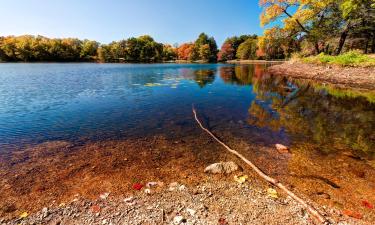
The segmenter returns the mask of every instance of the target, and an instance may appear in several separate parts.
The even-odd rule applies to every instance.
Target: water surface
[[[113,139],[161,134],[178,137],[182,137],[196,126],[191,117],[191,107],[193,103],[205,117],[212,129],[227,129],[231,125],[232,132],[252,141],[268,144],[278,143],[291,144],[297,141],[313,142],[322,146],[322,152],[331,152],[341,148],[349,148],[364,157],[374,158],[375,97],[373,93],[366,93],[350,90],[341,90],[322,85],[290,80],[282,77],[272,77],[265,72],[266,65],[186,64],[52,64],[0,64],[0,146],[2,150],[10,149],[27,144],[33,144],[53,140],[81,141],[103,139]]]

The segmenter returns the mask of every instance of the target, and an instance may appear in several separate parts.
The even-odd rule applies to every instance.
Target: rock
[[[197,212],[193,209],[187,208],[186,211],[192,216],[194,216],[196,213]]]
[[[317,196],[318,195],[323,198],[326,199],[330,199],[330,195],[324,192],[317,192]]]
[[[131,197],[126,198],[125,197],[124,202],[128,204],[126,205],[132,206],[136,204],[135,199],[135,198],[131,196]]]
[[[168,190],[170,191],[174,191],[178,189],[179,188],[179,184],[177,182],[173,182],[171,183],[170,184]]]
[[[179,188],[179,191],[186,191],[187,189],[185,185],[180,185],[182,186],[179,186],[178,190]]]
[[[100,198],[104,200],[108,198],[109,194],[108,192],[102,194],[101,193]]]
[[[235,163],[231,161],[227,162],[225,162],[215,163],[210,165],[205,168],[204,172],[205,172],[216,174],[218,173],[225,174],[223,173],[228,174],[233,172],[239,170],[239,166]]]
[[[186,220],[183,216],[177,215],[179,216],[175,216],[173,219],[173,224],[179,225],[177,224],[179,224],[187,222],[186,221]]]
[[[48,208],[46,207],[45,206],[42,210],[42,218],[46,218],[49,214]]]
[[[134,199],[134,197],[132,196],[129,197],[124,199],[124,202],[129,203],[131,203]]]
[[[158,185],[160,183],[158,182],[148,182],[146,185],[147,188],[151,188]]]
[[[275,144],[275,146],[278,152],[284,154],[285,153],[289,153],[289,148],[281,144]]]

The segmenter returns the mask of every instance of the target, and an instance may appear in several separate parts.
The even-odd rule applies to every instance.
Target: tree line
[[[42,61],[73,62],[78,61],[121,62],[144,62],[148,63],[180,60],[198,62],[209,62],[224,61],[236,59],[279,59],[288,58],[295,54],[304,56],[320,54],[336,55],[349,50],[357,49],[365,53],[375,53],[375,0],[260,0],[259,3],[263,10],[261,14],[261,26],[267,26],[262,36],[250,35],[244,35],[227,38],[219,50],[214,38],[202,32],[194,42],[183,43],[178,46],[174,46],[157,42],[149,35],[130,38],[105,44],[90,40],[82,40],[75,38],[51,38],[29,35],[0,37],[0,61],[10,62],[21,61],[27,62]]]
[[[150,35],[144,35],[136,38],[134,37],[118,41],[114,41],[108,44],[100,44],[99,42],[91,40],[82,40],[75,38],[49,38],[41,36],[26,35],[20,36],[12,36],[0,37],[0,61],[7,62],[36,62],[40,61],[47,62],[147,62],[145,63],[172,61],[178,60],[196,62],[213,62],[230,60],[235,59],[251,59],[256,57],[257,43],[257,35],[244,35],[228,38],[219,51],[215,39],[202,32],[194,42],[183,43],[179,46],[167,44],[158,43]]]

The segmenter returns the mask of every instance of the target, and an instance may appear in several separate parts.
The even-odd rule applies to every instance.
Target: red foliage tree
[[[231,60],[235,59],[236,51],[233,47],[232,43],[228,41],[226,41],[222,46],[220,52],[218,54],[218,60],[221,61]]]
[[[193,49],[194,45],[193,43],[185,43],[181,45],[180,45],[177,50],[178,58],[178,59],[183,60],[189,60]]]

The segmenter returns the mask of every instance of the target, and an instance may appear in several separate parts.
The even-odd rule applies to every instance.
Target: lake
[[[323,151],[333,151],[331,144],[335,143],[349,147],[364,157],[374,158],[375,102],[374,95],[367,95],[360,92],[333,89],[328,86],[294,82],[281,77],[271,77],[264,72],[267,65],[246,65],[238,66],[222,64],[65,64],[52,64],[0,64],[0,148],[4,150],[19,146],[44,142],[50,140],[61,140],[80,141],[102,139],[115,139],[136,136],[154,135],[160,133],[182,137],[196,125],[191,116],[192,103],[208,118],[214,129],[225,129],[230,124],[234,132],[240,132],[246,139],[269,144],[278,143],[290,144],[294,141],[303,140],[316,143],[328,147]]]
[[[342,207],[348,205],[361,212],[361,199],[375,200],[372,193],[375,188],[375,96],[374,92],[350,89],[339,89],[330,85],[269,75],[266,70],[269,64],[240,65],[220,64],[131,64],[55,63],[15,64],[0,64],[0,176],[2,180],[0,195],[5,204],[14,204],[12,199],[18,198],[16,207],[30,206],[29,201],[37,201],[41,204],[51,201],[62,195],[71,196],[84,189],[83,193],[98,193],[91,189],[95,183],[96,191],[121,190],[126,182],[145,176],[160,179],[169,175],[175,178],[187,168],[177,170],[174,166],[188,165],[193,171],[200,170],[209,162],[226,159],[225,150],[199,129],[192,115],[192,105],[196,108],[203,123],[222,140],[252,159],[263,171],[295,187],[317,202]],[[277,142],[289,146],[292,154],[287,156],[281,155],[273,148]],[[137,146],[146,152],[141,156],[147,159],[147,150],[157,154],[147,162],[139,158]],[[140,168],[126,162],[138,159]],[[106,183],[98,181],[98,177],[112,181]],[[161,168],[159,172],[152,172],[154,167]],[[162,171],[165,164],[171,171]],[[167,163],[177,160],[172,167]],[[48,149],[46,143],[54,143]],[[85,177],[84,181],[78,179]]]

